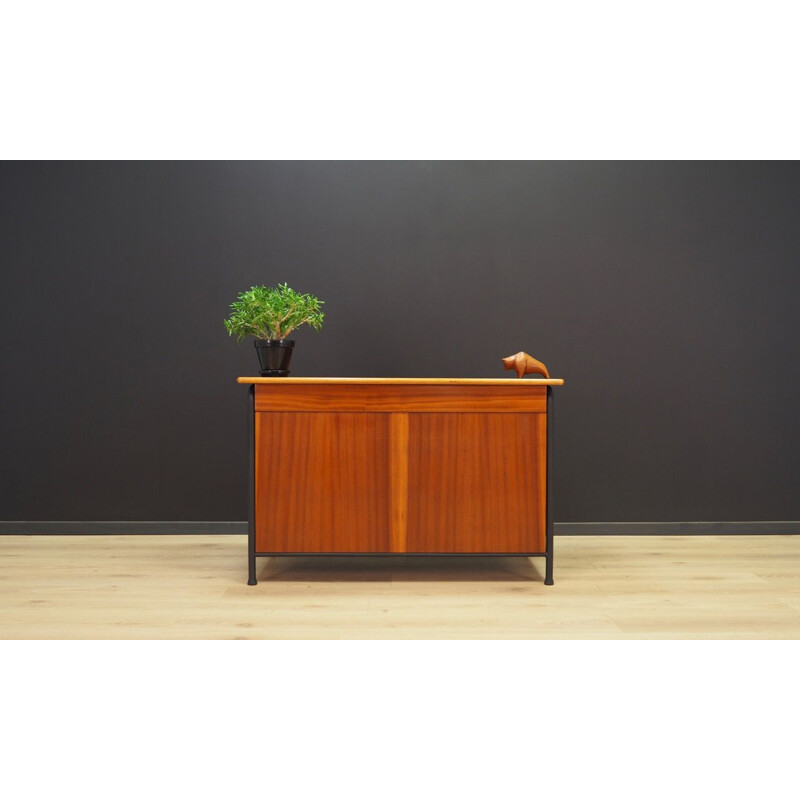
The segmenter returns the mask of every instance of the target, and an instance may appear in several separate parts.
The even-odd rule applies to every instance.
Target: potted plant
[[[287,339],[288,335],[302,324],[308,324],[317,331],[321,328],[325,316],[321,309],[323,302],[311,295],[297,293],[284,283],[274,288],[255,286],[239,294],[237,300],[231,304],[232,314],[223,322],[230,336],[235,335],[240,343],[248,336],[255,337],[254,345],[258,353],[261,369],[260,376],[288,376],[289,365],[295,342]]]

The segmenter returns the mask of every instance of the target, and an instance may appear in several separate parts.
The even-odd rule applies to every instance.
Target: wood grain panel
[[[399,412],[447,412],[454,413],[488,411],[499,413],[546,412],[546,386],[527,385],[528,381],[512,382],[511,386],[458,385],[338,384],[285,384],[279,379],[270,384],[256,384],[255,389],[255,411],[276,411]]]
[[[237,384],[272,384],[279,383],[285,385],[318,385],[331,384],[350,385],[354,384],[369,385],[486,385],[498,386],[520,385],[521,381],[511,378],[375,378],[353,377],[244,377],[237,377]],[[523,383],[532,385],[559,386],[564,385],[564,380],[556,378],[526,378]]]
[[[256,551],[264,552],[390,552],[389,415],[382,414],[301,413],[256,413],[256,511]]]
[[[408,494],[408,469],[409,415],[404,413],[392,413],[390,417],[391,440],[390,447],[391,518],[391,535],[392,551],[400,553],[406,552]]]
[[[409,416],[409,478],[407,552],[466,553],[545,552],[546,414],[497,414],[442,413]]]

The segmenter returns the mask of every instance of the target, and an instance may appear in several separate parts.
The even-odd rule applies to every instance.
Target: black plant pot
[[[281,377],[289,375],[289,365],[295,343],[295,340],[268,340],[255,340],[254,345],[257,351],[261,369],[259,374],[263,377]]]

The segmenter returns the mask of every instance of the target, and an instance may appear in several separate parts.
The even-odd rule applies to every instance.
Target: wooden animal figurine
[[[513,355],[502,359],[505,370],[515,370],[519,379],[528,374],[539,374],[546,378],[550,377],[546,366],[542,363],[523,351],[521,351]]]

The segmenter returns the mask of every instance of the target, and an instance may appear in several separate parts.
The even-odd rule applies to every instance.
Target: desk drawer
[[[433,412],[465,413],[473,412],[516,413],[546,412],[546,387],[528,385],[523,381],[506,386],[458,385],[366,385],[357,384],[311,385],[281,384],[277,378],[274,384],[259,384],[255,386],[255,412],[274,411],[343,412],[401,412],[410,413]]]

